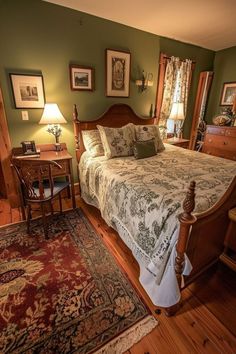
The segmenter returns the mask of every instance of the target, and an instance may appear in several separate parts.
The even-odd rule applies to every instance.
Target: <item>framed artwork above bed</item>
[[[71,64],[69,68],[70,70],[70,78],[71,90],[78,90],[93,91],[94,89],[94,69],[91,67],[86,67],[84,66]]]
[[[119,51],[110,49],[106,49],[106,96],[111,97],[129,97],[130,85],[130,61],[131,53],[124,51]]]

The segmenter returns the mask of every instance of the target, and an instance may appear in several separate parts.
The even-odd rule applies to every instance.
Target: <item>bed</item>
[[[165,308],[167,315],[173,315],[178,308],[181,298],[180,290],[186,286],[218,260],[223,248],[223,241],[228,225],[227,211],[236,205],[236,162],[215,157],[165,144],[165,150],[155,156],[144,159],[136,160],[133,156],[123,157],[117,157],[107,160],[103,156],[92,158],[85,150],[81,131],[96,129],[97,125],[109,127],[121,127],[129,123],[137,125],[148,125],[155,124],[155,119],[145,119],[138,117],[128,105],[122,104],[116,104],[95,121],[79,122],[76,105],[74,111],[74,127],[76,143],[76,154],[79,166],[81,196],[87,203],[99,208],[105,221],[116,230],[124,242],[131,250],[140,267],[140,282],[155,305]]]

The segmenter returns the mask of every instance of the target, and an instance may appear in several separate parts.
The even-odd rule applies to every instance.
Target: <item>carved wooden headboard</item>
[[[81,156],[85,149],[83,142],[82,135],[82,130],[89,130],[96,129],[98,124],[103,126],[112,127],[121,127],[129,123],[132,123],[137,125],[148,124],[155,124],[157,118],[150,118],[146,119],[139,116],[133,111],[131,107],[126,104],[113,104],[108,110],[95,120],[91,121],[80,121],[78,118],[78,112],[75,104],[74,106],[73,117],[74,130],[76,146],[76,153],[77,161],[79,162]]]

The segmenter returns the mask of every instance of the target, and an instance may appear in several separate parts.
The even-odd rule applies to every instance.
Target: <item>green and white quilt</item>
[[[125,243],[132,251],[142,270],[148,271],[153,277],[156,285],[160,285],[168,261],[174,244],[173,239],[176,240],[178,225],[177,215],[182,211],[182,203],[185,197],[190,181],[196,180],[196,203],[195,212],[201,212],[210,208],[225,192],[236,173],[236,162],[220,158],[213,157],[205,154],[165,144],[165,150],[153,157],[137,160],[133,156],[125,157],[119,157],[107,160],[103,156],[93,158],[86,151],[82,156],[79,166],[82,197],[86,202],[99,208],[103,217],[108,224],[117,230]]]

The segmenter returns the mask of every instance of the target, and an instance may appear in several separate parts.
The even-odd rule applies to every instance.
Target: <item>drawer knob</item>
[[[225,141],[224,140],[223,145],[227,145],[229,143]]]

